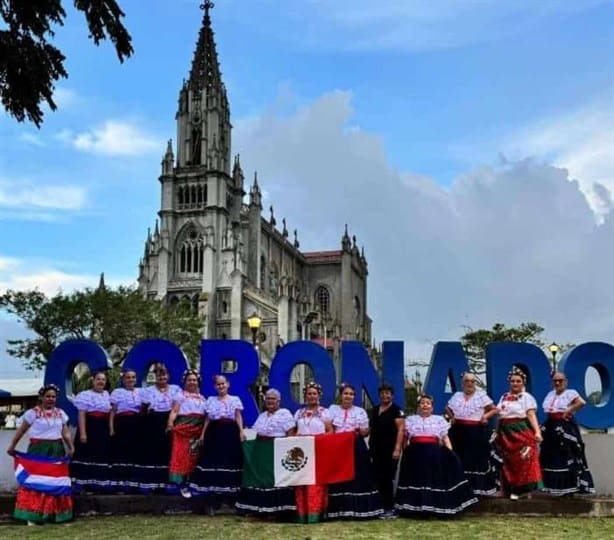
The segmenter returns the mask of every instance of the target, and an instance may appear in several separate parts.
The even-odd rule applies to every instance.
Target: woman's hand
[[[15,447],[12,445],[8,447],[6,451],[9,456],[14,456],[15,452]]]
[[[397,460],[400,458],[401,454],[401,450],[399,447],[395,447],[393,451],[392,456],[393,460]]]
[[[115,436],[115,432],[113,428],[110,428],[110,429],[109,433],[111,437]]]
[[[247,438],[245,433],[243,429],[241,429],[240,432],[240,439],[242,442],[246,440]]]
[[[67,448],[66,453],[67,457],[72,458],[74,454],[74,446],[73,448],[72,446]]]
[[[87,435],[85,434],[80,434],[80,442],[84,444],[87,444]]]
[[[543,441],[543,437],[542,436],[541,431],[539,431],[535,433],[535,438],[537,443],[541,443]]]

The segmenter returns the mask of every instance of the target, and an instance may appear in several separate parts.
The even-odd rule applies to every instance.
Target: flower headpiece
[[[56,393],[56,395],[60,393],[60,388],[56,385],[52,383],[51,383],[43,385],[39,390],[38,393],[39,397],[43,397],[45,393],[49,390],[54,390]]]
[[[304,391],[305,396],[308,390],[313,388],[317,390],[318,393],[321,397],[322,393],[322,386],[314,381],[309,381],[306,385]]]
[[[512,376],[520,376],[522,379],[523,383],[527,384],[526,383],[527,379],[527,375],[526,374],[523,370],[518,367],[514,365],[510,371],[509,371],[507,379],[510,380]]]
[[[200,375],[198,371],[193,369],[186,369],[183,374],[182,377],[182,383],[184,386],[188,376],[192,375],[196,376],[198,383],[200,384],[201,379]]]

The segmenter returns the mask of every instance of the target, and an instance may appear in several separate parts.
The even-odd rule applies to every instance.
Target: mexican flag
[[[251,440],[243,443],[244,462],[243,477],[243,487],[261,487],[259,488],[338,483],[354,479],[354,442],[356,435],[352,432],[324,434],[312,436],[282,437],[269,440]]]

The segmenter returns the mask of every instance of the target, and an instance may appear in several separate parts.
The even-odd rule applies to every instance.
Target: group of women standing
[[[594,493],[593,481],[586,460],[584,446],[579,429],[573,418],[574,413],[586,404],[575,390],[567,389],[567,379],[563,373],[555,372],[552,377],[554,389],[547,394],[542,405],[547,418],[542,428],[537,420],[537,401],[526,389],[526,374],[515,366],[508,375],[509,391],[503,394],[496,406],[484,391],[477,388],[475,375],[469,373],[463,374],[463,390],[454,394],[446,407],[446,415],[451,423],[450,438],[454,449],[462,462],[465,473],[476,495],[494,495],[500,486],[511,499],[515,500],[538,489],[557,496],[578,493]],[[492,416],[498,417],[494,437],[490,437],[488,422]]]
[[[228,393],[230,384],[222,374],[215,377],[216,396],[206,398],[199,393],[199,373],[190,369],[183,376],[183,388],[169,384],[165,366],[155,367],[156,383],[145,389],[136,387],[136,375],[132,370],[122,374],[122,387],[107,393],[105,373],[94,374],[92,389],[79,393],[73,401],[78,410],[78,426],[73,447],[66,414],[55,406],[59,390],[53,384],[40,389],[41,405],[27,412],[7,451],[12,455],[19,440],[30,430],[29,454],[71,458],[71,474],[74,491],[179,492],[186,498],[195,494],[208,496],[211,512],[223,502],[236,505],[238,513],[291,518],[307,524],[326,518],[384,518],[425,513],[452,515],[475,503],[480,496],[494,495],[500,486],[513,500],[540,487],[555,495],[594,492],[584,453],[584,445],[572,415],[585,403],[575,390],[568,389],[564,374],[553,375],[554,390],[546,396],[543,406],[548,417],[542,430],[538,424],[535,399],[525,390],[526,375],[515,367],[508,376],[510,387],[496,405],[477,385],[477,377],[469,373],[463,375],[463,391],[455,393],[447,404],[445,416],[433,415],[433,397],[419,396],[417,414],[407,417],[393,401],[393,388],[385,384],[379,388],[380,403],[368,414],[354,403],[355,389],[349,384],[342,385],[339,403],[327,409],[320,405],[321,387],[313,381],[305,387],[305,404],[294,415],[281,407],[279,391],[271,389],[265,394],[265,407],[253,427],[258,438],[269,439],[291,435],[316,435],[331,432],[355,432],[355,478],[344,483],[267,489],[241,487],[244,431],[241,399]],[[64,521],[72,517],[71,497],[46,495],[21,487],[17,495],[15,517],[33,522]],[[489,439],[488,422],[494,416],[498,417],[494,444]],[[393,488],[397,468],[399,472],[396,494]]]

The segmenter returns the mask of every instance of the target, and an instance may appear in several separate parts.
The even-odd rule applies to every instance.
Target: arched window
[[[179,274],[196,274],[201,275],[204,270],[204,235],[192,226],[185,232],[182,240],[179,240],[176,251],[176,269]]]
[[[315,303],[319,310],[321,314],[329,313],[330,309],[330,294],[327,288],[323,286],[319,286],[315,292]]]
[[[197,202],[197,197],[196,186],[192,186],[190,196],[191,194],[190,201],[190,207],[193,208],[196,206]]]
[[[177,191],[177,195],[178,207],[180,209],[182,209],[184,202],[184,194],[183,187],[179,187]]]

